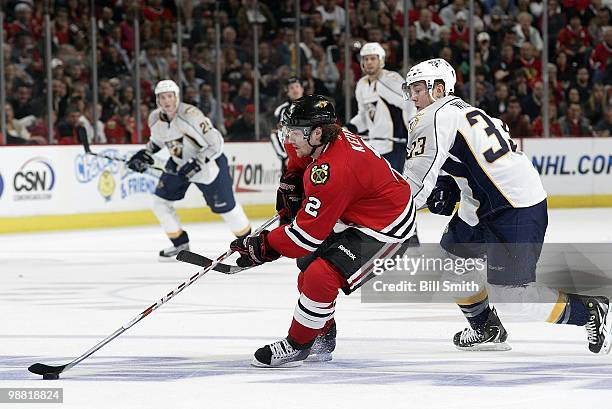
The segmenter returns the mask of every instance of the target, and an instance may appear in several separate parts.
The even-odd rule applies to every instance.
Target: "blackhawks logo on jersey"
[[[330,172],[329,165],[326,163],[319,165],[315,165],[311,168],[310,179],[313,185],[320,185],[325,184],[328,180],[330,176]]]

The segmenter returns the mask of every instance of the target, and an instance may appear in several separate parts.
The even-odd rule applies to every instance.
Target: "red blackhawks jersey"
[[[336,140],[327,146],[320,156],[314,160],[310,158],[297,158],[292,146],[286,146],[289,157],[288,172],[303,172],[303,179],[305,198],[302,206],[292,224],[280,226],[269,233],[268,241],[272,248],[287,257],[295,258],[304,256],[314,251],[329,235],[336,226],[336,231],[349,227],[355,228],[381,242],[390,243],[402,243],[414,234],[415,224],[415,210],[409,184],[400,174],[391,168],[388,162],[372,149],[358,136],[343,130]]]

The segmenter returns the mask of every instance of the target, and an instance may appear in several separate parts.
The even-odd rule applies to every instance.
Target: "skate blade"
[[[470,347],[462,347],[456,346],[457,349],[463,351],[508,351],[512,349],[510,345],[504,342],[500,343],[487,343]]]
[[[293,361],[289,362],[279,365],[274,366],[263,363],[254,358],[253,359],[250,364],[255,367],[262,368],[279,369],[297,367],[302,365],[304,361],[300,360],[301,361]]]
[[[319,354],[313,354],[308,356],[305,360],[305,362],[327,362],[332,360],[332,354],[330,353],[321,353]]]
[[[608,308],[608,312],[605,319],[604,326],[606,334],[605,335],[604,342],[600,351],[599,350],[599,354],[609,354],[612,347],[612,303],[609,303]]]

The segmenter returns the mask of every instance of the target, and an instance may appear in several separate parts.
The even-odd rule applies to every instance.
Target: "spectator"
[[[584,63],[585,59],[585,54],[587,50],[591,45],[591,38],[587,31],[581,24],[580,16],[575,14],[570,17],[570,23],[560,31],[558,37],[557,48],[567,54],[569,60],[580,65]]]
[[[571,83],[575,81],[576,71],[574,67],[569,63],[566,52],[559,51],[556,59],[557,73],[558,80],[559,80],[564,91],[568,89]]]
[[[445,26],[450,27],[455,23],[460,12],[466,13],[464,0],[454,0],[451,4],[441,9],[439,15],[443,22]]]
[[[456,16],[455,23],[451,27],[451,34],[450,38],[451,42],[455,44],[460,50],[466,52],[469,48],[469,28],[466,23],[467,21],[467,14],[463,11],[459,11]]]
[[[218,105],[217,101],[213,96],[212,86],[203,83],[200,87],[200,102],[198,106],[203,113],[210,119],[212,123],[215,128],[219,129],[218,118]]]
[[[402,35],[399,32],[390,14],[385,11],[381,10],[378,14],[378,25],[382,34],[383,42],[391,46],[395,49],[399,47],[402,43],[403,39]]]
[[[533,82],[532,91],[529,95],[523,98],[521,102],[522,112],[526,113],[532,121],[539,117],[541,113],[541,109],[543,104],[543,91],[544,89],[542,80],[538,80]]]
[[[6,130],[7,131],[6,140],[6,144],[11,145],[20,145],[37,143],[36,141],[31,139],[30,133],[24,124],[19,120],[15,118],[13,108],[11,104],[7,103],[5,106]]]
[[[494,78],[496,82],[499,81],[510,82],[514,80],[517,70],[521,68],[521,64],[515,57],[514,53],[514,49],[512,45],[504,45],[501,50],[501,57],[497,65],[492,68]]]
[[[100,78],[121,78],[126,76],[129,74],[128,67],[125,65],[123,60],[117,49],[113,47],[109,47],[104,50],[102,61],[100,63],[98,70],[98,74]]]
[[[250,27],[254,24],[258,24],[264,39],[270,37],[276,33],[276,22],[272,13],[267,5],[257,0],[243,0],[243,5],[238,12],[237,19],[238,29],[242,37],[248,37]]]
[[[558,0],[549,0],[548,5],[548,27],[549,55],[554,55],[556,51],[558,36],[561,30],[565,27],[566,23],[566,16],[562,12],[559,6]]]
[[[11,101],[15,119],[21,119],[30,115],[38,117],[41,114],[42,108],[40,104],[32,98],[32,87],[22,83],[16,88],[15,97]]]
[[[606,110],[606,96],[605,87],[601,84],[598,83],[593,86],[591,94],[588,98],[584,105],[585,115],[589,120],[591,124],[598,124],[603,117]]]
[[[612,137],[612,105],[607,107],[605,115],[597,124],[595,128],[596,135],[602,137]]]
[[[432,21],[432,13],[427,9],[423,9],[420,13],[419,20],[415,23],[416,29],[416,35],[417,39],[423,41],[424,43],[429,45],[440,41],[440,26],[436,23]]]
[[[579,103],[570,103],[566,115],[560,118],[559,122],[561,130],[564,136],[580,137],[593,136],[593,130],[587,118],[583,116],[582,109]]]
[[[551,102],[549,105],[549,133],[550,137],[559,137],[563,136],[558,118],[558,112],[556,104]],[[543,137],[544,135],[543,117],[540,114],[533,122],[533,136],[538,137]]]
[[[525,74],[528,81],[532,81],[542,76],[542,64],[540,59],[535,58],[535,52],[534,48],[532,44],[528,42],[525,42],[521,45],[520,52],[519,62]]]
[[[518,16],[518,23],[514,26],[513,30],[517,35],[517,39],[516,46],[521,47],[526,42],[531,43],[537,52],[537,54],[541,53],[543,46],[543,42],[541,36],[539,32],[536,28],[532,26],[533,19],[532,15],[527,12],[521,12]]]
[[[487,32],[482,32],[477,35],[478,51],[480,53],[482,64],[487,66],[491,70],[498,65],[499,59],[499,55],[497,50],[495,47],[491,47],[490,36]]]
[[[130,108],[126,106],[120,106],[118,109],[117,114],[109,118],[105,125],[104,130],[107,140],[109,144],[123,144],[132,142],[132,134],[135,130],[135,126],[133,118],[130,115]]]
[[[140,107],[141,125],[141,129],[142,137],[140,140],[136,126],[134,130],[132,137],[132,144],[141,143],[146,143],[149,141],[151,133],[148,123],[148,120],[150,112],[149,106],[147,104],[141,103],[139,109]]]
[[[585,104],[589,97],[591,92],[591,87],[589,79],[589,70],[585,67],[580,67],[577,71],[575,81],[572,87],[577,89],[580,95],[580,103],[581,105]]]
[[[65,118],[59,122],[56,127],[55,138],[58,144],[64,145],[69,144],[80,144],[78,136],[78,130],[81,126],[79,120],[81,116],[81,112],[76,104],[71,104],[66,110]]]
[[[421,55],[419,59],[414,58],[416,63],[434,56],[439,57],[443,48],[448,47],[451,51],[451,56],[459,55],[459,51],[454,44],[450,41],[451,33],[450,27],[442,26],[439,33],[440,37],[440,41],[434,44],[431,48],[431,50],[422,42],[413,41],[416,37],[416,32],[412,32],[414,26],[410,26],[410,37],[409,35],[410,45],[411,57],[416,53]],[[452,65],[456,65],[457,61],[453,59],[448,60]],[[418,49],[414,47],[422,47],[422,49]]]
[[[100,99],[99,100],[102,106],[102,114],[100,119],[104,122],[108,121],[115,113],[116,109],[120,104],[118,99],[115,94],[115,90],[111,84],[108,80],[102,80],[99,84]]]
[[[603,39],[600,43],[596,45],[594,50],[590,58],[590,65],[593,70],[593,79],[595,83],[603,82],[604,78],[608,78],[608,82],[612,76],[612,26],[607,26],[603,35]]]
[[[145,68],[143,75],[149,82],[156,83],[163,79],[169,78],[169,65],[167,60],[161,56],[159,45],[159,42],[155,40],[149,40],[145,45],[145,52],[139,63],[144,64]]]
[[[314,76],[313,70],[311,64],[304,64],[302,67],[302,76],[301,80],[305,90],[304,93],[305,95],[316,94],[324,95],[328,93],[327,89],[322,81]]]
[[[104,134],[104,124],[98,119],[95,121],[96,125],[97,138],[94,138],[94,128],[92,124],[94,122],[93,115],[93,104],[86,104],[85,106],[84,115],[81,115],[79,119],[79,124],[85,129],[86,133],[89,143],[107,143],[105,132]],[[99,119],[101,112],[101,106],[99,103],[97,106],[97,115]]]
[[[27,32],[31,33],[35,40],[41,39],[42,27],[33,17],[33,12],[31,4],[21,2],[23,3],[17,3],[14,8],[14,14],[15,18],[14,21],[10,22],[6,25],[7,35],[7,39],[9,42],[16,37],[19,32]]]
[[[253,104],[252,86],[249,82],[245,81],[241,83],[240,87],[236,96],[232,101],[235,108],[238,112],[244,112],[245,108],[248,104]]]
[[[485,111],[494,117],[499,117],[507,111],[509,100],[509,94],[508,85],[503,82],[498,82],[495,87],[495,92],[493,100],[490,103]]]
[[[196,90],[199,90],[201,85],[204,83],[204,80],[196,76],[195,66],[191,62],[187,61],[187,62],[183,63],[184,85],[186,87],[192,87]],[[199,97],[198,100],[199,103]]]
[[[244,112],[237,120],[233,122],[228,131],[228,140],[233,141],[254,141],[255,125],[255,115],[254,117],[255,108],[253,104],[249,104],[245,106]]]
[[[507,112],[501,115],[501,120],[509,126],[510,136],[514,138],[527,137],[531,136],[531,127],[529,117],[521,113],[521,106],[518,99],[515,97],[510,97],[508,104]]]
[[[310,25],[314,32],[314,40],[320,45],[325,48],[332,45],[335,45],[333,34],[329,27],[326,25],[324,23],[323,17],[320,11],[316,10],[310,17]]]
[[[338,35],[344,30],[345,24],[345,10],[341,7],[337,5],[335,0],[322,0],[320,6],[316,7],[316,10],[320,12],[322,16],[325,23],[329,24],[332,31],[334,35]]]

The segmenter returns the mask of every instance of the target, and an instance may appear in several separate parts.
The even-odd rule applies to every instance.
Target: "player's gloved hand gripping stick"
[[[161,298],[138,315],[80,356],[67,364],[55,366],[47,365],[40,363],[36,363],[27,368],[31,372],[43,376],[43,379],[58,379],[60,373],[67,371],[97,351],[150,314],[155,310],[178,294],[193,283],[202,276],[212,270],[218,264],[231,255],[234,251],[229,249],[208,266],[193,275],[187,280]],[[257,235],[271,225],[278,221],[280,216],[277,214],[266,222],[252,234]]]

